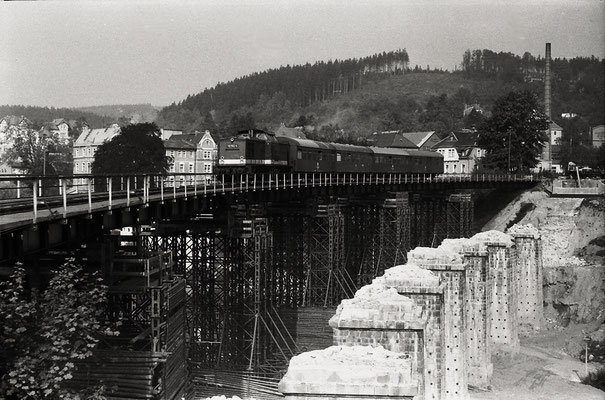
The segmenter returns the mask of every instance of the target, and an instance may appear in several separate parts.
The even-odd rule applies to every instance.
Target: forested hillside
[[[477,125],[483,117],[477,112],[464,119],[462,112],[465,104],[478,104],[488,112],[495,99],[514,89],[530,89],[543,99],[543,85],[544,59],[527,53],[522,56],[487,50],[466,51],[461,58],[460,70],[452,72],[409,68],[410,60],[405,49],[355,60],[332,61],[300,66],[288,66],[246,76],[227,83],[222,83],[161,110],[157,119],[158,125],[178,127],[185,130],[208,129],[221,135],[232,135],[236,129],[254,126],[276,129],[281,122],[291,126],[304,126],[308,136],[321,139],[354,142],[376,131],[397,129],[450,131],[461,127]],[[552,100],[553,119],[557,121],[562,112],[572,112],[581,115],[589,125],[604,124],[604,61],[593,58],[553,59]]]
[[[121,104],[119,105],[107,105],[99,106],[79,107],[78,110],[84,111],[107,117],[109,117],[122,123],[126,123],[130,122],[134,123],[153,122],[156,118],[158,113],[158,109],[150,104],[137,104],[125,105]]]
[[[94,113],[82,111],[76,109],[66,108],[43,107],[33,106],[11,105],[0,105],[0,118],[9,115],[25,116],[33,122],[35,128],[40,128],[45,122],[49,122],[54,119],[61,118],[68,120],[75,120],[79,122],[85,121],[93,128],[100,128],[117,121],[117,119],[102,116]]]

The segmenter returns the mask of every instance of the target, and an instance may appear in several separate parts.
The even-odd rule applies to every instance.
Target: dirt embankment
[[[476,400],[595,399],[605,399],[604,393],[590,386],[579,384],[579,377],[585,375],[585,368],[593,372],[599,364],[591,363],[585,365],[577,358],[584,350],[584,337],[589,335],[595,343],[605,341],[605,199],[591,200],[550,198],[540,190],[520,194],[484,226],[482,230],[494,229],[504,231],[515,223],[532,225],[540,231],[543,240],[544,282],[544,301],[547,326],[542,330],[521,338],[521,348],[519,353],[502,358],[494,358],[494,373],[491,392],[471,391],[471,399]]]
[[[550,198],[543,191],[524,192],[484,226],[483,230],[495,229],[504,230],[513,223],[530,224],[539,229],[543,242],[545,314],[548,320],[562,326],[567,326],[570,322],[583,323],[603,322],[605,315],[605,199]]]

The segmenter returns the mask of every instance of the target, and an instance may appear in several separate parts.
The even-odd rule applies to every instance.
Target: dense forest
[[[161,111],[157,120],[160,126],[173,124],[184,129],[198,127],[199,124],[208,124],[211,119],[215,121],[226,118],[232,113],[247,107],[256,106],[264,109],[256,115],[257,119],[269,120],[280,116],[284,107],[304,107],[319,101],[323,101],[362,87],[364,76],[371,73],[402,74],[408,67],[409,57],[405,49],[378,54],[360,59],[348,59],[293,66],[287,66],[245,76],[226,83],[221,83],[196,95],[190,96],[177,104],[174,103]]]
[[[468,50],[463,54],[459,70],[452,72],[409,67],[410,59],[405,49],[359,59],[321,62],[299,66],[288,66],[249,75],[190,96],[161,110],[156,121],[161,126],[171,126],[186,130],[209,129],[220,136],[233,134],[236,129],[254,126],[275,129],[282,123],[291,126],[302,126],[307,136],[320,139],[349,142],[360,142],[372,132],[397,129],[412,130],[436,130],[443,133],[463,127],[477,126],[489,110],[495,99],[512,90],[531,90],[543,99],[543,87],[544,59],[527,53],[522,56],[487,50]],[[578,113],[591,126],[604,123],[604,61],[590,56],[570,59],[559,58],[552,60],[552,101],[553,119],[561,124],[561,112]],[[478,110],[464,117],[463,112],[465,104],[479,104]]]
[[[157,118],[158,109],[150,104],[119,104],[117,105],[105,105],[99,106],[79,107],[78,110],[92,113],[117,120],[125,121],[134,123],[153,122]]]

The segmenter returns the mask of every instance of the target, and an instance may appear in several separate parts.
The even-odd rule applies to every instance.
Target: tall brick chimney
[[[545,62],[545,113],[551,120],[551,43],[546,43]]]

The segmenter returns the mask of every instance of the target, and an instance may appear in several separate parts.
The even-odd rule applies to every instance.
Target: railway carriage
[[[382,173],[400,173],[423,174],[439,174],[443,173],[443,156],[436,152],[395,148],[387,148],[371,147],[374,154],[374,163],[373,172]]]
[[[299,172],[344,173],[386,173],[439,174],[443,173],[443,156],[435,152],[394,148],[365,147],[345,144],[327,143],[305,139],[285,137],[277,137],[273,134],[255,129],[238,132],[237,136],[219,140],[219,155],[217,168],[223,173],[266,172]]]

